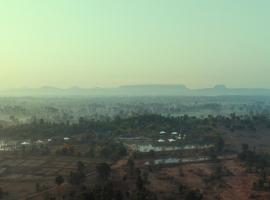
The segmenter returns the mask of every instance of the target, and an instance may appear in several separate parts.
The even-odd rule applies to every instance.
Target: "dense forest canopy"
[[[22,137],[40,138],[66,136],[77,136],[83,134],[96,134],[112,136],[149,136],[153,137],[163,130],[170,132],[177,131],[183,131],[195,135],[201,136],[205,134],[213,133],[218,130],[228,130],[232,132],[236,130],[247,130],[256,131],[256,129],[261,127],[270,128],[270,119],[268,114],[264,113],[241,115],[237,115],[233,113],[228,116],[216,115],[218,116],[209,115],[205,117],[200,117],[185,115],[177,117],[169,116],[165,116],[157,114],[150,114],[136,115],[126,118],[122,118],[118,116],[112,119],[107,118],[105,119],[89,119],[82,117],[79,118],[77,122],[72,123],[68,121],[64,122],[52,122],[45,120],[42,118],[38,119],[36,118],[27,123],[20,123],[10,126],[0,126],[0,135],[7,137],[17,137],[24,138]]]

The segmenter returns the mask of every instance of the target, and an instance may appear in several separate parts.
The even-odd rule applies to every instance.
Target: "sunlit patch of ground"
[[[188,164],[180,166],[180,165],[172,167],[164,167],[160,170],[152,174],[149,178],[151,183],[148,187],[150,190],[162,195],[163,194],[177,192],[179,185],[183,184],[190,187],[195,189],[199,189],[204,195],[204,199],[210,200],[214,199],[229,200],[237,200],[260,199],[265,200],[270,198],[270,192],[258,191],[253,191],[253,182],[257,180],[258,178],[256,174],[248,174],[245,169],[238,161],[234,160],[227,160],[221,162],[221,166],[225,168],[232,174],[225,176],[220,179],[211,179],[211,175],[214,173],[215,167],[215,163],[198,163]]]

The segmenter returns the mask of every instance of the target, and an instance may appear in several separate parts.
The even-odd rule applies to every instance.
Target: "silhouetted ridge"
[[[137,96],[199,96],[222,96],[226,95],[257,96],[270,96],[270,89],[252,88],[228,88],[224,85],[217,85],[212,88],[190,89],[183,85],[170,85],[154,84],[152,85],[125,85],[115,88],[87,88],[73,87],[65,89],[58,88],[54,87],[47,87],[49,86],[38,88],[25,88],[2,91],[0,93],[1,96],[88,96]]]

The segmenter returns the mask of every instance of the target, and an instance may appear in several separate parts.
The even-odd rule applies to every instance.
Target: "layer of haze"
[[[201,1],[195,0],[89,0],[47,0],[43,1],[31,0],[7,0],[0,3],[0,89],[19,87],[37,87],[44,86],[69,87],[73,86],[88,87],[111,87],[128,84],[168,84],[183,83],[190,87],[208,87],[221,83],[231,87],[259,87],[270,88],[270,47],[270,14],[269,10],[270,0],[205,0]]]

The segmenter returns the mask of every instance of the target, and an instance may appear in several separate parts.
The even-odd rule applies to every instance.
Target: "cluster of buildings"
[[[26,146],[24,145],[39,144],[41,145],[42,144],[46,144],[52,142],[52,138],[48,138],[50,139],[42,140],[38,140],[34,142],[24,141],[19,144]],[[71,139],[69,137],[65,137],[64,136],[63,141],[68,141]]]
[[[182,133],[181,130],[178,134],[178,132],[174,132],[168,133],[165,131],[160,131],[159,136],[160,134],[160,139],[157,140],[157,142],[162,143],[168,142],[173,143],[171,142],[181,141],[186,139],[186,134]]]

